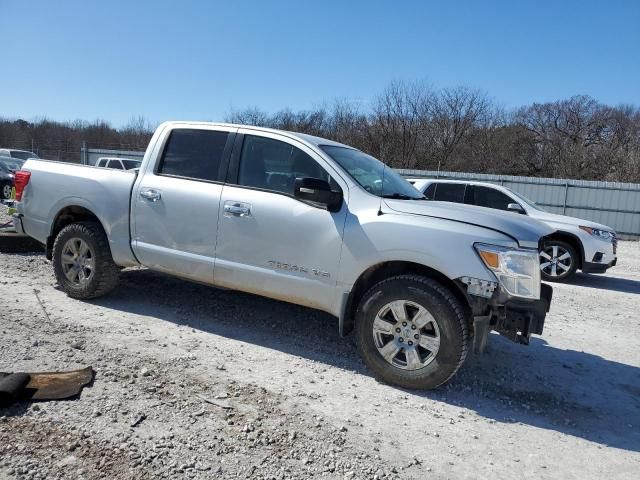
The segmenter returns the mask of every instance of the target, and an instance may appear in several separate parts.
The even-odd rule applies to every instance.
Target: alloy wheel
[[[573,259],[569,251],[560,245],[551,245],[546,247],[539,253],[540,259],[540,268],[542,272],[551,277],[561,277],[571,270]]]
[[[68,240],[63,247],[61,260],[63,272],[68,281],[77,286],[84,286],[91,281],[95,270],[95,258],[88,244],[83,240],[76,237]]]
[[[415,370],[425,367],[434,360],[440,347],[440,333],[437,323],[431,313],[422,306],[409,300],[396,300],[387,304],[380,309],[373,323],[373,334],[375,346],[382,357],[390,364],[398,368],[406,370]]]

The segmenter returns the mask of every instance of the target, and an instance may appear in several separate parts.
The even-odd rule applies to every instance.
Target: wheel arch
[[[408,261],[385,261],[372,266],[363,272],[357,279],[343,304],[343,308],[340,317],[339,327],[341,336],[347,336],[355,328],[355,313],[364,294],[375,284],[387,278],[403,274],[414,274],[423,276],[437,281],[450,290],[454,296],[458,299],[463,307],[468,318],[471,318],[472,309],[467,297],[458,284],[439,271],[422,264]]]
[[[96,214],[87,208],[79,205],[71,205],[63,208],[56,214],[51,225],[50,234],[47,238],[46,245],[46,258],[51,260],[52,256],[53,246],[55,239],[60,231],[67,226],[73,223],[84,221],[92,221],[98,223],[102,229],[106,234],[106,231],[103,224]]]
[[[553,240],[562,241],[569,244],[575,249],[578,254],[578,263],[577,268],[581,269],[585,260],[585,254],[583,245],[579,238],[575,235],[569,232],[559,230],[545,237],[545,240]]]

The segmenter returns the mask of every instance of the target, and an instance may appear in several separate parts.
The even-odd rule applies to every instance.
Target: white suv
[[[617,242],[615,231],[607,226],[578,218],[546,212],[542,208],[523,196],[505,187],[489,183],[466,181],[422,179],[407,179],[430,200],[470,204],[527,215],[543,222],[557,230],[545,243],[540,252],[540,266],[543,278],[548,281],[563,281],[568,279],[579,269],[586,273],[603,273],[617,262],[616,252]]]

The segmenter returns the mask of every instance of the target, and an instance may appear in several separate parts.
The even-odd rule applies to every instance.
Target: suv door
[[[508,207],[509,203],[519,203],[511,197],[496,189],[484,186],[476,185],[470,185],[467,189],[468,194],[467,203],[494,209],[498,209],[508,211]]]
[[[347,208],[345,202],[336,213],[304,203],[293,196],[294,179],[301,177],[320,178],[329,181],[333,188],[341,188],[346,198],[347,192],[346,184],[318,154],[306,146],[286,136],[240,129],[242,147],[234,150],[229,179],[223,190],[214,275],[217,284],[326,310],[331,308],[335,300],[335,290]]]
[[[439,201],[459,203],[464,203],[466,183],[445,183],[437,182],[435,190],[433,194],[433,198],[435,201]]]
[[[150,268],[212,284],[220,200],[227,162],[237,128],[211,127],[175,128],[166,136],[155,165],[145,165],[145,172],[140,172],[141,177],[134,187],[132,195],[132,223],[134,252],[142,264]]]

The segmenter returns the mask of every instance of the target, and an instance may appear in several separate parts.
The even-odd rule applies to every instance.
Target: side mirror
[[[522,206],[518,203],[509,203],[507,206],[507,210],[513,212],[517,213],[524,214],[526,213]]]
[[[342,191],[332,191],[328,182],[320,179],[307,177],[303,178],[296,178],[294,186],[294,197],[304,202],[316,207],[323,208],[331,212],[336,212],[340,210],[343,200],[343,195]]]

